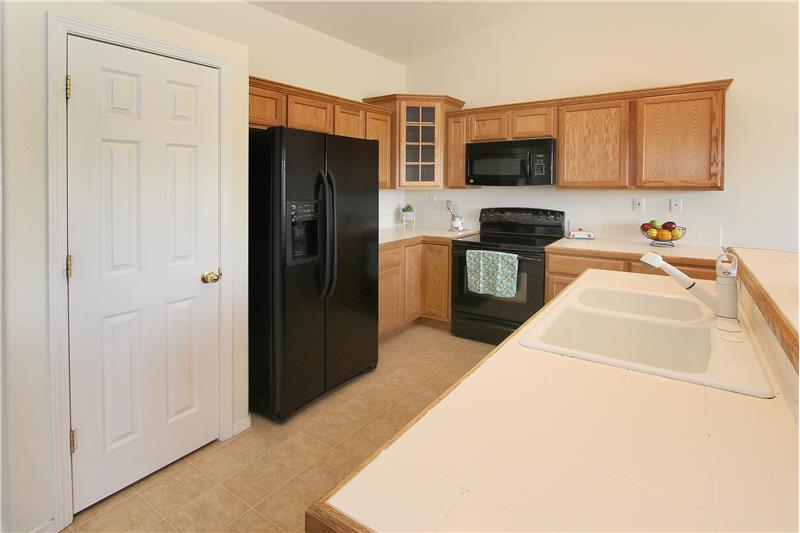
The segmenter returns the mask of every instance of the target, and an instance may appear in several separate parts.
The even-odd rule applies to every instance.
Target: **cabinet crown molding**
[[[476,112],[509,111],[516,109],[538,106],[555,106],[581,104],[626,99],[635,99],[647,97],[697,92],[720,90],[726,91],[733,82],[733,78],[717,80],[698,82],[641,89],[627,90],[568,97],[528,101],[479,107],[467,108],[449,112],[448,116],[468,115]]]

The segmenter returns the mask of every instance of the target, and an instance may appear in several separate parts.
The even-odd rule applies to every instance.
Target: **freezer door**
[[[335,253],[331,259],[331,281],[325,305],[326,338],[325,384],[327,390],[376,365],[378,357],[377,312],[378,231],[378,141],[329,135],[327,139],[327,174],[331,189],[334,208]]]
[[[270,207],[282,211],[279,236],[281,240],[280,275],[274,283],[281,311],[275,314],[281,322],[276,329],[277,343],[275,353],[276,380],[274,416],[281,418],[325,392],[325,306],[322,284],[324,274],[325,212],[321,180],[325,170],[325,136],[319,133],[283,128],[282,160],[273,169],[273,173],[281,177],[281,190]],[[292,205],[299,211],[317,206],[318,216],[316,222],[310,212],[292,214]]]

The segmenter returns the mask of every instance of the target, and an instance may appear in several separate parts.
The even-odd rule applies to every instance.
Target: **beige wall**
[[[441,201],[449,198],[459,203],[473,226],[480,206],[524,205],[565,210],[569,220],[589,227],[604,237],[639,239],[636,228],[642,220],[674,218],[689,227],[685,242],[719,242],[720,227],[724,244],[797,250],[798,231],[797,96],[797,8],[795,4],[642,4],[622,3],[614,4],[538,4],[513,17],[408,66],[407,92],[445,93],[466,100],[468,107],[734,77],[727,99],[726,128],[725,191],[687,193],[562,191],[547,187],[505,188],[439,192],[436,205],[425,192],[407,192],[405,197],[430,224],[445,225],[448,220]],[[670,214],[667,209],[669,196],[684,197],[684,214]],[[631,207],[635,195],[647,198],[647,212],[634,214]]]
[[[407,67],[247,3],[236,2],[218,3],[192,2],[187,10],[187,3],[136,3],[124,4],[133,9],[246,44],[250,49],[250,74],[347,98],[359,100],[364,97],[404,91]]]

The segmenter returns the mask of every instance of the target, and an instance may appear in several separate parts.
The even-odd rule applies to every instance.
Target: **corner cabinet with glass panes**
[[[396,94],[364,99],[364,102],[392,109],[396,116],[393,140],[393,156],[397,188],[443,188],[445,135],[444,118],[446,112],[461,109],[465,102],[446,96],[430,95],[400,95]]]

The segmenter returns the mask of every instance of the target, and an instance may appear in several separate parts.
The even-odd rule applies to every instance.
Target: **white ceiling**
[[[291,1],[275,2],[251,1],[254,5],[359,47],[403,64],[408,64],[429,54],[467,37],[482,29],[509,18],[530,7],[531,3],[521,2],[347,2]]]

